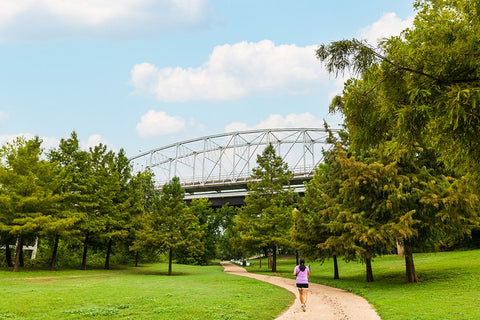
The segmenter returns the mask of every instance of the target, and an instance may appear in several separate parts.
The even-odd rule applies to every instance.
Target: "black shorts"
[[[297,288],[302,289],[308,289],[309,285],[308,283],[298,283],[296,284]]]

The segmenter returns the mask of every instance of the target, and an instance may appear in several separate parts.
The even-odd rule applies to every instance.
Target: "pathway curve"
[[[295,285],[295,280],[286,278],[249,273],[243,268],[228,262],[221,262],[224,268],[224,272],[256,279],[273,284],[286,289],[295,294],[296,298],[294,303],[276,319],[281,320],[301,319],[306,320],[320,319],[325,320],[381,320],[381,319],[371,305],[363,298],[353,294],[347,291],[318,284],[310,283],[307,305],[307,312],[301,310],[300,303],[298,299],[298,291]]]

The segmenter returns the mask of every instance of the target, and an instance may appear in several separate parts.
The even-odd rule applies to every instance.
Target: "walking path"
[[[366,300],[347,291],[318,284],[310,283],[307,305],[307,312],[301,310],[300,303],[298,299],[298,291],[295,285],[295,280],[286,278],[249,273],[243,268],[228,262],[221,262],[224,268],[224,272],[256,279],[273,284],[286,289],[295,294],[296,298],[294,303],[276,319],[279,320],[290,320],[294,319],[311,320],[315,319],[330,320],[381,320],[381,319],[371,305]]]

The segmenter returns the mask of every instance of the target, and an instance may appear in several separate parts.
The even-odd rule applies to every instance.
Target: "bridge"
[[[159,188],[177,175],[186,193],[185,199],[190,200],[196,198],[210,198],[214,206],[227,202],[233,205],[240,205],[247,192],[247,183],[252,180],[251,176],[253,168],[257,167],[257,155],[261,154],[269,142],[273,145],[277,154],[288,164],[289,169],[294,175],[290,185],[298,192],[303,192],[303,182],[312,178],[316,167],[323,161],[323,149],[328,148],[327,141],[329,134],[324,128],[285,128],[281,129],[266,129],[232,132],[198,138],[176,143],[142,153],[129,159],[135,171],[141,171],[149,168],[154,172],[156,184]],[[331,130],[334,134],[339,130]]]

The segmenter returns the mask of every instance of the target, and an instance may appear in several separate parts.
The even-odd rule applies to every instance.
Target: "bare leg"
[[[308,294],[308,290],[304,289],[305,290],[302,290],[303,297],[302,301],[303,299],[303,303],[306,303],[307,302]]]
[[[304,313],[306,310],[306,290],[304,289],[299,289],[299,296],[301,304],[301,307]]]
[[[304,290],[300,289],[298,289],[299,293],[299,297],[301,304],[305,303],[304,298],[304,293],[303,295]]]

